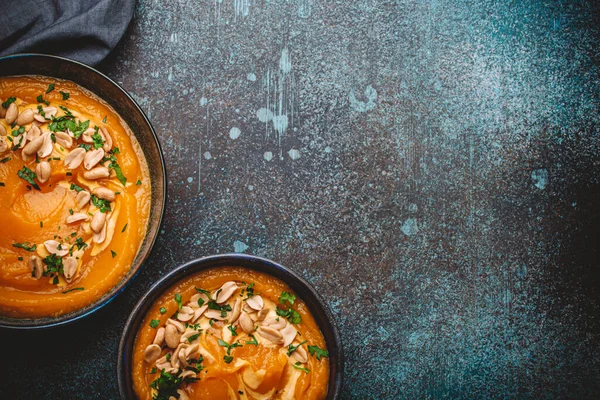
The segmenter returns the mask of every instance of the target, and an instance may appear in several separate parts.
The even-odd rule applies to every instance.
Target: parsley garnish
[[[233,359],[233,358],[230,354],[231,350],[234,348],[243,346],[239,343],[235,342],[231,344],[229,344],[221,339],[218,339],[218,344],[223,347],[227,347],[227,353],[224,357],[224,361],[229,364]]]
[[[232,335],[232,336],[236,336],[238,335],[236,329],[237,331],[237,327],[232,325],[230,325],[226,328],[228,328]]]
[[[98,131],[98,127],[95,127],[95,131],[92,135],[91,137],[93,141],[93,147],[96,149],[102,148],[105,142],[105,141]]]
[[[51,85],[50,83],[46,92],[46,94],[47,94],[54,90],[55,86],[56,85],[52,83]]]
[[[112,250],[111,251],[112,258],[115,258],[117,254],[117,253]]]
[[[59,91],[59,92],[62,96],[62,100],[64,101],[69,99],[70,95],[68,92]]]
[[[17,248],[21,248],[27,251],[31,252],[35,252],[36,250],[37,245],[36,244],[30,245],[30,243],[29,242],[26,242],[22,243],[13,243],[13,246]]]
[[[252,338],[252,341],[246,341],[246,344],[249,345],[253,345],[258,346],[258,341],[256,339],[254,335],[250,334],[248,336]]]
[[[44,100],[43,95],[38,95],[36,99],[38,103],[43,103],[47,105],[51,104],[48,102],[50,101]],[[38,109],[42,107],[38,105]],[[43,114],[41,115],[45,117],[45,114]]]
[[[100,162],[110,161],[108,168],[114,170],[118,180],[122,183],[123,186],[125,186],[127,181],[126,177],[124,176],[120,167],[117,161],[116,156],[115,154],[119,154],[119,152],[118,148],[116,148],[109,152],[109,156],[102,158],[104,159]]]
[[[149,324],[149,326],[153,328],[157,328],[159,326],[160,322],[159,320],[152,319]]]
[[[159,310],[161,314],[165,314],[167,311],[165,307],[161,307],[160,310]]]
[[[92,204],[98,208],[100,212],[105,213],[108,211],[111,211],[110,201],[103,199],[101,199],[94,195],[91,196],[92,202]]]
[[[64,294],[65,294],[75,291],[83,291],[84,289],[84,287],[78,287],[76,288],[71,289],[61,292]]]
[[[289,344],[288,347],[287,355],[290,356],[291,356],[292,353],[303,344],[308,342],[306,341],[304,341],[295,346],[293,344]]]
[[[123,233],[123,231],[124,233],[128,225],[128,223],[126,223],[123,228],[121,232]]]
[[[183,378],[179,377],[175,374],[168,374],[165,370],[161,370],[161,375],[148,386],[158,391],[152,400],[168,400],[169,398],[179,396],[177,391],[182,383],[193,383],[199,380],[199,378],[193,377],[189,377]]]
[[[291,366],[295,367],[294,368],[302,371],[306,373],[307,374],[311,371],[307,368],[302,367],[300,362],[297,362]]]
[[[51,254],[43,259],[44,264],[46,264],[46,269],[43,274],[43,276],[54,276],[52,284],[58,284],[58,275],[63,273],[63,265],[62,258],[54,254]]]
[[[136,185],[141,185],[142,184],[141,180],[138,180],[136,183]]]
[[[309,344],[308,349],[309,353],[317,358],[317,360],[321,360],[322,356],[328,358],[328,351],[320,348],[321,347],[315,346],[310,346]]]
[[[245,288],[246,294],[246,299],[250,298],[254,296],[254,287],[255,283],[251,283]]]
[[[284,291],[279,298],[279,303],[285,305],[285,302],[288,302],[290,306],[294,306],[293,305],[296,299],[296,297],[295,295]]]
[[[227,304],[222,306],[217,303],[216,301],[211,299],[208,303],[208,308],[213,310],[217,310],[221,312],[221,317],[225,317],[226,316],[228,311],[232,311],[232,310],[231,306]]]
[[[5,163],[11,160],[13,158],[9,157],[6,157],[2,159],[1,158],[0,163]]]
[[[175,302],[178,304],[178,309],[181,310],[182,308],[182,298],[180,294],[178,292],[174,297]]]
[[[79,186],[72,183],[71,182],[70,189],[70,190],[74,190],[79,193],[80,192],[84,190],[83,188],[79,187]]]
[[[276,309],[276,313],[278,316],[282,316],[288,319],[291,323],[296,324],[300,324],[302,320],[300,314],[296,311],[292,309],[286,310],[280,309],[278,306]]]
[[[199,333],[192,335],[187,338],[189,339],[187,339],[189,343],[191,343],[195,340],[200,336],[200,333]]]
[[[36,176],[35,172],[25,166],[23,166],[23,168],[17,172],[18,176],[23,179],[27,182],[33,187],[38,190],[40,190],[40,188],[36,182],[35,181]]]
[[[104,123],[106,123],[107,119],[107,116],[105,116],[102,121]]]
[[[16,97],[9,97],[6,101],[2,103],[2,107],[5,109],[7,109],[11,103],[15,102],[16,101]]]

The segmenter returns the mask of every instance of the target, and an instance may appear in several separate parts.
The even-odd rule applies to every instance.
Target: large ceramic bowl
[[[165,206],[166,192],[166,176],[164,162],[157,136],[149,121],[133,98],[108,77],[94,69],[81,63],[60,57],[36,54],[19,54],[0,58],[0,77],[20,75],[39,75],[70,80],[89,90],[107,102],[128,124],[138,141],[144,153],[149,169],[152,186],[152,200],[146,235],[129,271],[122,280],[100,299],[82,309],[53,318],[19,319],[0,316],[0,327],[31,329],[61,325],[81,318],[92,313],[112,300],[135,276],[150,252],[158,234]]]
[[[327,399],[331,400],[340,398],[343,380],[343,361],[342,344],[338,330],[332,315],[326,304],[314,289],[303,279],[287,268],[270,260],[250,255],[236,254],[226,254],[207,257],[191,261],[179,267],[172,271],[151,287],[149,291],[142,297],[133,310],[125,326],[119,346],[117,372],[117,376],[120,394],[123,399],[137,399],[133,389],[132,370],[132,353],[136,337],[142,323],[148,311],[161,295],[175,284],[185,278],[207,269],[223,267],[243,267],[274,276],[289,286],[306,304],[319,327],[324,337],[329,355],[330,370]]]

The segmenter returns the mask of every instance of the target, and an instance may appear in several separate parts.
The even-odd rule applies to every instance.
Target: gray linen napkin
[[[136,0],[0,0],[0,55],[29,52],[58,55],[77,60],[90,65],[97,65],[113,50],[123,35],[133,16]]]

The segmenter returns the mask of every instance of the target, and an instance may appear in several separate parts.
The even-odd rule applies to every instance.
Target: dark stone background
[[[62,328],[36,332],[0,332],[2,343],[19,352],[2,360],[0,399],[117,399],[115,373],[117,345],[126,317],[141,294],[164,273],[195,257],[237,250],[269,257],[303,275],[322,293],[335,315],[344,338],[346,361],[345,399],[444,398],[599,398],[600,390],[599,200],[600,196],[599,77],[600,9],[593,1],[325,0],[146,0],[138,3],[135,19],[114,54],[99,67],[135,96],[152,120],[163,145],[169,176],[169,200],[162,232],[151,257],[129,289],[108,306],[83,321]]]

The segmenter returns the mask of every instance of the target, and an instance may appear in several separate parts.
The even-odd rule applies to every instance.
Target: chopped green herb
[[[23,261],[23,257],[20,257],[19,255],[18,259],[19,261]]]
[[[310,346],[309,344],[308,349],[309,353],[317,358],[317,360],[321,360],[322,356],[328,358],[328,351],[320,348],[321,347],[315,346]]]
[[[80,237],[76,239],[74,244],[73,247],[77,246],[78,250],[84,249],[89,246],[85,243],[81,237]]]
[[[46,264],[46,268],[42,276],[54,276],[53,284],[58,284],[58,274],[63,274],[63,266],[62,257],[52,254],[43,259],[44,264]]]
[[[54,90],[55,86],[56,85],[52,83],[51,85],[50,83],[46,92],[46,94],[47,94]]]
[[[66,171],[66,176],[72,176],[72,172],[68,171],[67,173]]]
[[[80,192],[84,190],[84,189],[79,186],[75,184],[71,183],[70,188],[70,190],[74,190],[79,193]]]
[[[149,385],[149,386],[157,391],[156,395],[153,396],[153,400],[168,400],[172,397],[176,399],[178,395],[177,391],[182,384],[187,384],[197,382],[200,378],[192,377],[187,377],[183,378],[175,374],[170,374],[164,370],[161,370],[160,376]]]
[[[112,258],[115,258],[117,254],[117,253],[112,250],[111,251]]]
[[[105,116],[102,121],[104,123],[108,122],[107,121],[107,116]]]
[[[23,243],[12,243],[13,247],[20,248],[30,252],[35,252],[36,250],[37,245],[35,244],[31,245],[29,242],[25,242]]]
[[[86,152],[90,150],[92,146],[89,144],[83,143],[78,146],[78,147],[82,148],[87,151]]]
[[[138,180],[136,183],[136,185],[141,185],[142,184],[141,180]]]
[[[7,100],[2,103],[2,107],[5,109],[7,109],[11,103],[15,102],[16,101],[16,97],[9,97]]]
[[[14,146],[12,147],[12,151],[14,151],[18,150],[21,146],[21,145],[26,138],[26,135],[22,134],[19,136],[19,140],[18,143],[15,141],[13,141]],[[13,137],[17,131],[12,131]],[[13,138],[9,137],[7,138],[11,139]],[[21,130],[20,128],[19,131]]]
[[[0,182],[0,187],[5,187],[5,183],[4,182]]]
[[[293,344],[289,344],[288,347],[287,355],[290,356],[291,356],[293,352],[297,350],[301,345],[306,343],[308,341],[304,341],[295,346]]]
[[[46,100],[44,100],[43,95],[38,95],[36,99],[38,103],[43,103],[47,105],[49,105],[49,102]],[[38,105],[38,109],[42,107]],[[45,113],[43,116],[45,117]]]
[[[255,283],[250,283],[252,284],[247,285],[245,289],[246,295],[246,299],[250,298],[254,296],[254,287]]]
[[[160,310],[159,310],[161,314],[165,314],[167,311],[165,307],[161,307]]]
[[[236,329],[237,331],[237,327],[232,325],[230,325],[227,327],[230,332],[231,332],[232,336],[236,336],[238,335]]]
[[[211,294],[210,291],[200,288],[197,288],[196,286],[195,290],[199,293],[202,293],[206,295],[209,299],[211,298]]]
[[[223,347],[227,347],[227,353],[224,357],[224,361],[229,364],[233,359],[233,358],[230,354],[231,350],[234,348],[243,346],[239,343],[235,342],[231,344],[229,344],[221,339],[218,339],[218,344]]]
[[[91,196],[92,202],[92,204],[98,208],[100,212],[105,213],[112,210],[111,209],[110,202],[107,200],[98,198],[97,196],[93,195]]]
[[[76,288],[71,289],[61,292],[64,294],[65,294],[75,291],[83,291],[84,289],[84,287],[78,287]]]
[[[232,309],[230,305],[226,304],[222,306],[217,303],[216,301],[211,299],[208,303],[208,308],[213,310],[217,310],[221,312],[221,316],[224,317],[226,316],[228,311],[232,311]]]
[[[249,334],[248,336],[252,338],[252,341],[246,341],[246,344],[249,345],[253,345],[258,346],[258,342],[254,336],[255,335]]]
[[[62,100],[65,101],[69,99],[70,95],[68,92],[59,91],[59,92],[62,96]]]
[[[156,367],[153,367],[150,372],[149,374],[155,374],[157,371]]]
[[[200,298],[199,297],[197,302],[200,308],[201,307],[204,305],[205,302],[204,299]]]
[[[9,157],[6,157],[2,159],[1,158],[0,163],[5,163],[11,160],[13,158]]]
[[[123,231],[124,233],[128,225],[128,223],[126,223],[123,228],[121,232],[123,233]]]
[[[98,131],[98,127],[95,127],[95,131],[93,135],[92,133],[93,147],[96,149],[102,148],[105,142],[105,141],[102,136],[103,135],[100,135]]]
[[[192,335],[187,338],[188,342],[191,343],[195,340],[200,336],[200,333],[199,333]]]
[[[159,320],[152,319],[149,324],[149,326],[153,328],[157,328],[159,326],[160,322]]]
[[[178,304],[178,309],[181,310],[182,308],[182,298],[180,294],[178,292],[174,297],[175,302]]]
[[[108,166],[109,169],[113,169],[117,178],[122,184],[124,187],[126,184],[127,180],[122,171],[119,165],[115,162],[111,162]]]
[[[285,302],[288,302],[290,306],[294,306],[293,305],[296,299],[296,297],[295,295],[284,291],[279,298],[279,303],[285,305]]]
[[[71,209],[69,209],[70,216],[71,215],[75,214],[73,213],[75,212]]]
[[[276,309],[276,313],[278,316],[282,316],[288,319],[291,323],[296,324],[300,324],[302,320],[300,314],[296,311],[292,309],[286,310],[280,309],[278,306]]]
[[[39,221],[41,222],[39,224],[41,229],[43,226],[43,221]]]
[[[294,368],[302,371],[307,374],[311,371],[308,368],[302,367],[300,362],[297,362],[291,366],[295,367]]]

